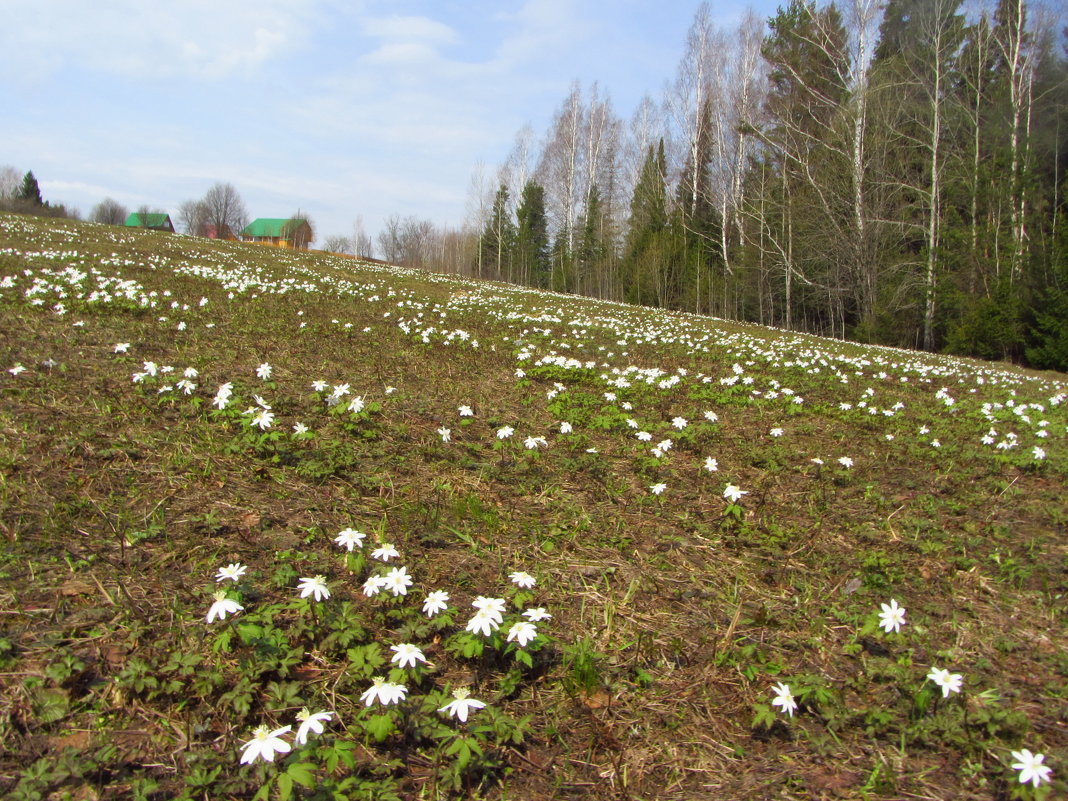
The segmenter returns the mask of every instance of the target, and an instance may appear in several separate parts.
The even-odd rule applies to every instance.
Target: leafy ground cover
[[[0,215],[0,729],[0,793],[11,799],[762,798],[1001,798],[1063,795],[1068,751],[1068,639],[1065,635],[1068,395],[1064,376],[879,348],[319,256],[104,227]]]

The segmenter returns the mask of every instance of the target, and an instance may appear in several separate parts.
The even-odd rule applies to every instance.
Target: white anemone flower
[[[315,575],[317,576],[301,578],[298,587],[301,591],[300,598],[306,598],[313,595],[316,601],[320,601],[330,598],[330,592],[326,585],[326,580],[324,576],[320,575]]]
[[[242,747],[241,764],[252,764],[258,757],[268,762],[273,762],[275,754],[285,754],[291,750],[291,746],[280,737],[289,732],[291,727],[287,726],[271,731],[264,724],[254,730],[252,739]]]
[[[453,692],[453,700],[438,710],[456,718],[462,722],[466,722],[469,714],[472,710],[483,709],[486,705],[484,702],[471,698],[469,689],[465,688],[456,688]]]
[[[232,614],[237,612],[243,610],[243,607],[233,599],[229,599],[224,591],[220,590],[213,594],[214,602],[210,608],[205,622],[211,623],[216,617],[220,620],[224,620],[228,614]]]
[[[329,720],[333,716],[333,712],[327,711],[312,713],[306,707],[297,713],[296,717],[300,724],[295,736],[295,741],[298,745],[302,745],[306,744],[309,732],[317,734],[322,734],[324,730],[324,723]]]
[[[416,645],[409,643],[403,643],[398,645],[394,645],[389,648],[394,652],[390,661],[397,664],[398,668],[412,667],[416,667],[418,663],[426,663],[427,659],[421,649]]]

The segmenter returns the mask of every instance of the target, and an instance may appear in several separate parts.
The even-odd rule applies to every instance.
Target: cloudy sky
[[[253,217],[285,217],[301,208],[316,222],[319,236],[351,233],[352,221],[360,214],[372,234],[392,212],[459,226],[474,167],[480,160],[492,167],[506,158],[518,130],[529,122],[540,137],[575,79],[598,84],[611,95],[617,114],[628,118],[643,94],[657,95],[674,73],[698,2],[672,0],[175,0],[169,3],[117,0],[0,0],[0,164],[36,172],[45,199],[88,210],[107,195],[134,209],[144,203],[174,212],[183,200],[200,197],[217,180],[235,184]],[[716,0],[711,9],[724,25],[733,25],[748,5],[765,15],[775,10],[775,0]]]

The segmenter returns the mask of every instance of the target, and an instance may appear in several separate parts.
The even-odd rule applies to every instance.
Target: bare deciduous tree
[[[123,225],[129,213],[125,206],[112,198],[109,197],[104,199],[95,205],[90,213],[89,220],[96,223],[111,225]]]
[[[328,252],[332,253],[348,255],[354,255],[353,241],[350,238],[340,235],[327,236],[323,243],[322,249]]]
[[[184,233],[194,236],[207,236],[209,210],[203,200],[188,200],[180,204],[177,216],[177,220],[180,230]],[[234,235],[239,231],[233,231]]]
[[[209,226],[214,226],[217,236],[223,236],[227,229],[236,235],[248,224],[249,220],[247,211],[241,196],[233,185],[229,183],[217,183],[208,190],[201,202],[204,206],[206,214],[204,223]]]
[[[22,184],[23,177],[21,173],[12,166],[6,165],[0,168],[0,200],[7,200],[13,198]]]
[[[366,258],[374,258],[375,254],[373,241],[369,234],[365,231],[363,220],[361,216],[357,216],[353,223],[353,231],[351,239],[354,255]]]

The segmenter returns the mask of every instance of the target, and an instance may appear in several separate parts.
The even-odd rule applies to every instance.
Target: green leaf
[[[253,797],[253,801],[269,801],[271,788],[274,782],[273,778],[266,781],[260,788]]]
[[[293,786],[293,779],[287,774],[280,774],[276,777],[276,781],[278,788],[278,798],[282,801],[287,801],[292,796]]]
[[[381,742],[395,730],[394,723],[391,715],[387,714],[374,715],[364,723],[364,728],[367,733],[374,738],[376,742]]]
[[[776,720],[774,712],[769,705],[763,704],[754,704],[754,715],[751,724],[751,728],[755,729],[760,728],[771,728],[774,724]]]
[[[33,706],[38,721],[45,724],[52,723],[60,720],[66,716],[69,710],[69,699],[67,693],[60,689],[43,689],[35,695]]]
[[[308,789],[312,789],[316,783],[314,773],[315,769],[315,765],[311,763],[303,762],[301,763],[295,763],[289,766],[284,776],[288,777],[302,786]]]

